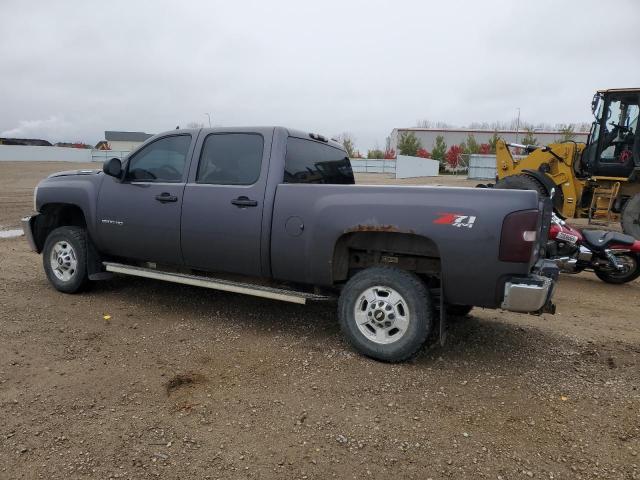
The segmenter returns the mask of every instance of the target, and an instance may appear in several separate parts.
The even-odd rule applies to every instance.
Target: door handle
[[[255,207],[258,205],[258,201],[252,200],[245,196],[241,196],[231,201],[232,204],[235,205],[240,208],[251,207]]]
[[[171,194],[167,192],[162,192],[164,193],[155,196],[156,200],[162,202],[160,203],[177,202],[178,198],[177,196],[171,195]]]

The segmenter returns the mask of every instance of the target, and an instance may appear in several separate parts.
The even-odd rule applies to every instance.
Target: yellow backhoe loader
[[[553,199],[556,210],[566,218],[588,218],[590,223],[605,225],[621,221],[623,231],[640,240],[640,133],[638,129],[638,119],[640,108],[640,88],[600,90],[593,96],[592,111],[595,117],[586,144],[572,141],[541,146],[509,144],[500,139],[496,144],[497,188],[537,190],[540,194],[549,195],[554,191]],[[510,147],[525,151],[528,155],[520,158],[512,154]]]

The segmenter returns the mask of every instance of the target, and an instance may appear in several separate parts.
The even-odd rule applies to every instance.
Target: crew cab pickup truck
[[[551,207],[533,191],[407,186],[356,185],[349,158],[341,145],[322,136],[279,127],[176,130],[154,136],[125,158],[106,161],[102,171],[82,170],[56,173],[40,182],[34,192],[35,214],[22,220],[31,249],[43,254],[43,267],[51,284],[61,292],[72,293],[82,290],[89,282],[121,273],[300,303],[338,296],[338,314],[342,330],[357,351],[382,361],[402,361],[417,353],[432,332],[442,331],[447,314],[466,314],[474,306],[534,313],[553,310],[551,298],[558,269],[540,259],[548,232]]]

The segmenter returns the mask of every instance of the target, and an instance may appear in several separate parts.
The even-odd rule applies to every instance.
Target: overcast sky
[[[213,125],[283,125],[330,135],[351,131],[360,150],[381,146],[392,128],[414,126],[419,119],[441,120],[461,126],[474,121],[511,121],[519,106],[524,121],[556,123],[591,121],[590,100],[596,88],[640,86],[640,2],[635,0],[435,1],[202,1],[46,1],[2,0],[0,20],[0,135],[95,143],[104,138],[104,130],[128,130],[155,133],[194,121],[208,123],[205,112],[211,112]]]

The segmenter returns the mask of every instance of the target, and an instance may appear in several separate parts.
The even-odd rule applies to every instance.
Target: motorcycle
[[[579,273],[586,270],[593,271],[598,278],[605,282],[613,284],[623,284],[640,277],[640,241],[631,236],[616,232],[600,230],[580,230],[571,226],[554,212],[552,218],[546,250],[546,258],[553,260],[563,273]]]

